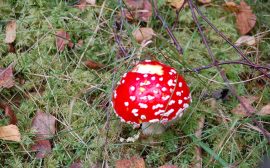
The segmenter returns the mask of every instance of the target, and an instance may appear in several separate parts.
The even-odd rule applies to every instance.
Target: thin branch
[[[161,22],[163,26],[166,30],[168,34],[172,40],[179,54],[181,55],[183,54],[183,50],[181,46],[174,35],[169,27],[162,17],[159,13],[156,5],[157,4],[156,1],[153,3],[154,13],[156,18]]]
[[[252,121],[259,127],[263,134],[266,139],[267,139],[268,143],[270,143],[270,133],[266,130],[264,129],[263,125],[258,122],[254,117],[254,115],[252,115],[252,113],[247,107],[244,103],[241,98],[237,93],[235,88],[231,85],[228,83],[230,83],[227,77],[225,72],[220,68],[218,60],[216,60],[212,51],[207,40],[203,31],[200,24],[199,23],[196,15],[194,10],[195,6],[196,5],[192,3],[192,0],[188,0],[188,1],[192,15],[192,17],[194,21],[198,28],[200,34],[202,38],[202,40],[204,44],[207,49],[208,53],[210,56],[212,60],[212,64],[216,67],[222,78],[231,92],[238,100],[245,110],[248,115],[251,116]],[[250,62],[248,62],[252,64],[254,63]]]

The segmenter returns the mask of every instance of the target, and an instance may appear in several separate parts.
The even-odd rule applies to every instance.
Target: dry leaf
[[[246,36],[241,36],[235,43],[236,46],[245,45],[250,46],[254,46],[256,44],[256,40],[254,36],[250,36],[244,35]]]
[[[257,114],[258,115],[264,116],[265,115],[269,115],[270,113],[270,103],[268,104],[263,107],[262,108]]]
[[[252,107],[252,103],[255,102],[256,99],[257,101],[258,97],[252,96],[245,96],[247,97],[241,96],[241,99],[246,108],[248,109],[250,113],[254,113],[255,111],[256,110]],[[248,114],[243,106],[239,103],[231,112],[234,114],[248,116],[251,114]]]
[[[165,165],[158,167],[159,168],[178,168],[178,166],[172,165]]]
[[[49,140],[39,140],[33,145],[32,145],[31,149],[35,151],[37,151],[36,158],[41,159],[48,155],[51,151],[51,142],[50,144]]]
[[[89,68],[92,69],[99,69],[105,67],[105,65],[99,63],[91,60],[88,60],[83,63]]]
[[[115,164],[115,167],[118,168],[145,168],[145,164],[144,159],[135,157],[132,157],[132,158],[128,160],[128,159],[121,160],[117,160]]]
[[[70,165],[70,168],[82,168],[83,166],[80,160],[79,160],[75,162]]]
[[[73,43],[71,42],[70,35],[68,33],[61,29],[62,30],[57,31],[56,34],[56,46],[58,51],[60,52],[64,51],[65,47],[66,46],[68,45],[69,47],[73,47]]]
[[[9,117],[9,124],[17,125],[17,120],[16,116],[13,112],[10,106],[6,104],[1,104],[0,102],[0,108],[2,108],[4,110],[5,114],[5,116]],[[1,120],[1,116],[0,118]]]
[[[170,5],[171,6],[177,10],[181,9],[181,8],[183,5],[185,0],[168,0],[168,2]],[[188,5],[187,1],[184,6],[185,7],[189,6]]]
[[[13,43],[15,41],[16,37],[16,21],[14,20],[10,21],[9,21],[6,26],[6,32],[5,43]]]
[[[136,0],[127,0],[126,2],[128,7],[132,7],[131,8],[123,10],[124,16],[130,21],[137,20],[141,21],[148,22],[152,16],[152,7],[150,2],[148,1],[150,0],[144,0],[140,1]],[[139,4],[136,4],[137,3]]]
[[[22,141],[21,140],[21,136],[18,128],[16,125],[14,125],[10,124],[12,125],[2,126],[0,128],[0,139],[13,141],[18,142]]]
[[[230,1],[228,2],[228,1],[224,3],[226,4],[223,5],[225,9],[226,10],[232,12],[238,12],[239,11],[239,7],[238,6],[235,2]]]
[[[1,87],[6,88],[10,88],[14,86],[13,73],[13,68],[11,65],[5,69],[1,69],[0,67],[0,89]]]
[[[129,10],[136,10],[142,8],[143,8],[143,6],[144,0],[124,0],[125,3]]]
[[[141,43],[143,41],[147,41],[152,39],[153,35],[155,35],[155,34],[152,28],[139,28],[132,32],[132,34],[135,39],[138,43]]]
[[[255,26],[256,22],[256,15],[253,14],[250,6],[249,6],[243,1],[241,1],[239,6],[239,10],[240,11],[236,12],[236,25],[241,35],[244,35],[251,31],[254,26]]]
[[[198,0],[198,2],[200,2],[202,4],[206,4],[211,3],[211,0]]]
[[[50,114],[42,112],[43,111],[37,111],[37,112],[35,116],[32,121],[32,124],[31,129],[35,131],[36,135],[36,139],[46,139],[50,138],[55,134],[56,130],[55,125],[56,121],[55,117]]]
[[[96,0],[86,0],[86,4],[87,3],[91,5],[95,5],[96,4]]]

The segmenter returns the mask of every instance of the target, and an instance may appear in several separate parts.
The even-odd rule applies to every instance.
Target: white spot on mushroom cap
[[[149,101],[154,99],[156,97],[149,95],[147,97]]]
[[[146,74],[143,75],[145,78],[149,76]]]
[[[133,101],[135,101],[136,97],[134,96],[130,96],[130,99]]]
[[[154,95],[155,94],[158,94],[158,90],[153,90]]]
[[[190,106],[186,103],[184,103],[183,107],[186,108],[188,108]]]
[[[117,93],[115,89],[114,91],[114,98],[118,97],[117,96]]]
[[[164,113],[165,114],[160,114],[163,116],[168,116],[174,112],[174,109],[170,109],[169,111]]]
[[[140,110],[136,109],[132,109],[132,111],[131,112],[135,115],[133,116],[138,116],[138,113],[136,113]]]
[[[159,110],[153,114],[157,115],[156,116],[161,114],[165,112],[165,110]]]
[[[163,67],[159,65],[144,64],[140,64],[136,66],[132,71],[133,72],[135,72],[143,74],[152,74],[163,75],[163,73],[164,73],[162,69]]]
[[[140,86],[144,86],[149,85],[152,83],[150,81],[146,81],[144,82],[140,82]]]
[[[137,104],[141,107],[139,108],[148,108],[148,105],[143,103],[141,103]]]
[[[164,97],[163,95],[162,100],[167,100],[171,97],[168,95]]]
[[[145,62],[151,62],[151,60],[145,60]]]
[[[177,96],[181,96],[181,92],[179,91],[177,91],[176,94]]]
[[[171,78],[168,82],[168,85],[171,86],[175,86],[175,84]]]
[[[160,84],[156,84],[156,87],[160,87]]]
[[[162,89],[161,90],[165,92],[167,89],[166,87],[162,87]]]
[[[173,69],[170,70],[170,71],[175,74],[178,73]]]
[[[170,100],[169,103],[169,105],[171,105],[175,103],[175,100]]]
[[[136,79],[137,81],[141,79],[137,77]]]
[[[145,115],[141,115],[140,119],[141,118],[143,120],[147,119],[146,118],[146,116]]]
[[[122,80],[122,84],[126,83],[125,82],[125,80]]]
[[[171,72],[168,73],[171,75],[173,75],[173,73]]]
[[[183,101],[180,99],[179,101],[178,99],[178,104],[181,105]]]
[[[150,78],[152,79],[150,80],[153,80],[154,82],[155,78],[154,76]]]
[[[179,82],[178,85],[180,87],[182,87],[183,83],[182,85],[182,82]]]
[[[127,74],[128,73],[124,73],[123,78],[125,78]]]
[[[130,87],[131,91],[134,91],[136,89],[134,88],[136,87],[132,86]]]
[[[140,97],[140,99],[145,100],[147,100],[147,96],[144,96]]]
[[[154,110],[158,108],[163,108],[165,106],[162,104],[155,104],[157,105],[153,105],[152,108]]]
[[[129,106],[129,102],[124,102],[124,104],[126,107]]]
[[[163,81],[163,77],[161,77],[160,76],[159,81]]]

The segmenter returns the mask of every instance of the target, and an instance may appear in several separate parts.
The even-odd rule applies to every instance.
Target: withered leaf
[[[256,15],[254,14],[253,13],[250,6],[249,6],[243,1],[241,1],[239,6],[239,10],[240,11],[236,12],[236,25],[241,35],[245,35],[246,34],[252,30],[256,23]]]
[[[5,69],[1,69],[0,67],[0,88],[10,88],[14,86],[13,73],[13,68],[11,64],[10,66]]]
[[[236,46],[246,45],[249,46],[254,46],[256,43],[256,38],[254,36],[250,36],[244,35],[245,36],[241,36],[235,43]]]
[[[142,8],[143,8],[143,6],[144,0],[124,0],[124,1],[126,5],[129,9],[130,10],[136,10]]]
[[[70,35],[62,29],[56,32],[56,46],[58,51],[60,52],[64,51],[65,47],[68,45],[69,47],[73,47],[73,43],[71,41]]]
[[[262,109],[256,114],[264,116],[265,115],[269,115],[270,113],[270,103],[262,107]]]
[[[238,6],[235,2],[231,1],[227,1],[227,3],[226,1],[224,5],[223,5],[225,9],[226,10],[232,12],[238,12],[239,11],[239,7]]]
[[[39,140],[37,141],[36,141],[34,145],[32,145],[31,149],[35,151],[37,151],[36,158],[41,159],[45,157],[50,153],[52,148],[51,145],[50,141],[48,140]]]
[[[13,141],[18,142],[22,141],[21,140],[21,135],[17,126],[15,125],[11,124],[6,126],[1,126],[0,129],[0,139]]]
[[[252,103],[256,101],[259,98],[255,96],[241,96],[241,99],[243,103],[250,113],[254,113],[255,111],[255,110],[252,105]],[[251,114],[248,114],[243,106],[239,103],[235,108],[233,108],[231,112],[234,114],[246,116],[248,116]]]
[[[5,116],[9,117],[9,124],[17,125],[17,118],[15,114],[13,112],[10,106],[6,104],[1,104],[0,102],[0,108],[2,108],[4,110],[5,114]]]
[[[32,121],[32,124],[31,129],[35,131],[37,141],[39,139],[46,139],[50,138],[55,134],[56,130],[55,126],[56,122],[56,121],[55,117],[48,113],[45,113],[39,110],[38,110]]]
[[[95,5],[96,4],[96,0],[86,0],[86,4],[87,3],[91,5]]]
[[[118,168],[145,168],[145,164],[144,159],[135,157],[132,157],[132,158],[128,160],[128,159],[121,160],[117,160],[115,164],[115,167]]]
[[[198,0],[198,2],[200,2],[202,4],[206,4],[211,3],[211,0]]]
[[[152,7],[150,2],[148,1],[150,0],[142,0],[142,4],[138,3],[137,5],[137,0],[128,0],[129,6],[132,7],[128,9],[124,9],[124,17],[125,17],[130,21],[138,20],[141,21],[148,22],[152,16]]]
[[[99,69],[104,67],[106,66],[102,64],[91,60],[88,60],[83,63],[89,68],[92,69]]]
[[[6,26],[6,32],[5,43],[13,43],[15,41],[16,37],[16,20],[12,20],[8,22]]]
[[[183,5],[185,0],[168,0],[168,4],[169,3],[171,7],[175,8],[177,10],[181,9],[181,8]],[[187,1],[184,6],[185,7],[189,6],[188,5]]]
[[[83,166],[80,160],[79,160],[75,162],[70,165],[70,168],[82,168]]]
[[[152,39],[153,35],[155,35],[155,34],[152,28],[142,27],[144,28],[139,28],[132,32],[133,37],[135,38],[138,43],[140,43],[144,41],[147,41]]]

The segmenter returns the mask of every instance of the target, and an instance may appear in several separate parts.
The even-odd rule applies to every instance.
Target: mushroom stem
[[[141,126],[142,132],[145,135],[152,135],[163,134],[161,133],[165,132],[166,128],[166,126],[162,124],[157,122],[157,123],[144,122],[143,124],[142,122],[142,128]]]

